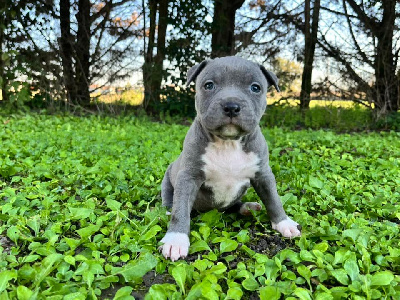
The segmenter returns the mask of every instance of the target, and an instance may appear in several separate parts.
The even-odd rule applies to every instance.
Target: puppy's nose
[[[241,109],[239,105],[237,103],[231,102],[227,102],[223,107],[224,113],[231,118],[235,117],[239,115]]]

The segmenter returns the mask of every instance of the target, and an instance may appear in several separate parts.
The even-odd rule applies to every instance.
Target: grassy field
[[[278,190],[288,214],[303,226],[303,237],[291,240],[285,239],[273,231],[264,210],[247,217],[213,211],[192,215],[190,256],[184,261],[172,262],[165,260],[158,251],[159,241],[166,231],[169,219],[161,205],[160,184],[166,168],[180,153],[187,126],[167,125],[133,117],[92,117],[26,115],[0,116],[0,299],[165,299],[343,299],[400,299],[400,240],[399,236],[400,132],[336,134],[330,131],[290,130],[280,128],[262,129],[270,148],[271,166],[277,178]],[[260,201],[252,189],[245,197],[245,201]]]

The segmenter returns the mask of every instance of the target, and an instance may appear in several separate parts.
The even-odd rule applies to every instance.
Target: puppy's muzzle
[[[240,105],[234,102],[228,102],[223,105],[223,110],[225,115],[231,118],[236,117],[240,114],[241,109]]]

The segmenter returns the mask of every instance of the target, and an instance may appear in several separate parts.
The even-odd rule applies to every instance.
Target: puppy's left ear
[[[205,60],[200,63],[190,68],[187,74],[187,79],[186,86],[190,86],[188,85],[193,81],[195,81],[197,77],[204,68],[208,62],[208,61]]]
[[[279,81],[277,77],[274,73],[267,70],[266,70],[264,66],[260,66],[260,68],[262,72],[266,78],[269,85],[269,86],[273,85],[278,92],[280,92],[279,86],[278,85]]]

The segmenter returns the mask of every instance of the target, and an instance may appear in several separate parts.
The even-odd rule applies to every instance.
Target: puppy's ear
[[[187,79],[186,86],[190,86],[189,85],[193,80],[194,82],[201,71],[202,71],[208,62],[208,61],[205,60],[200,63],[190,68],[188,72],[187,73]]]
[[[277,77],[274,73],[267,70],[266,70],[264,66],[260,66],[260,68],[266,78],[269,85],[269,86],[273,85],[278,92],[280,92],[280,90],[278,86],[278,83],[279,81]]]

